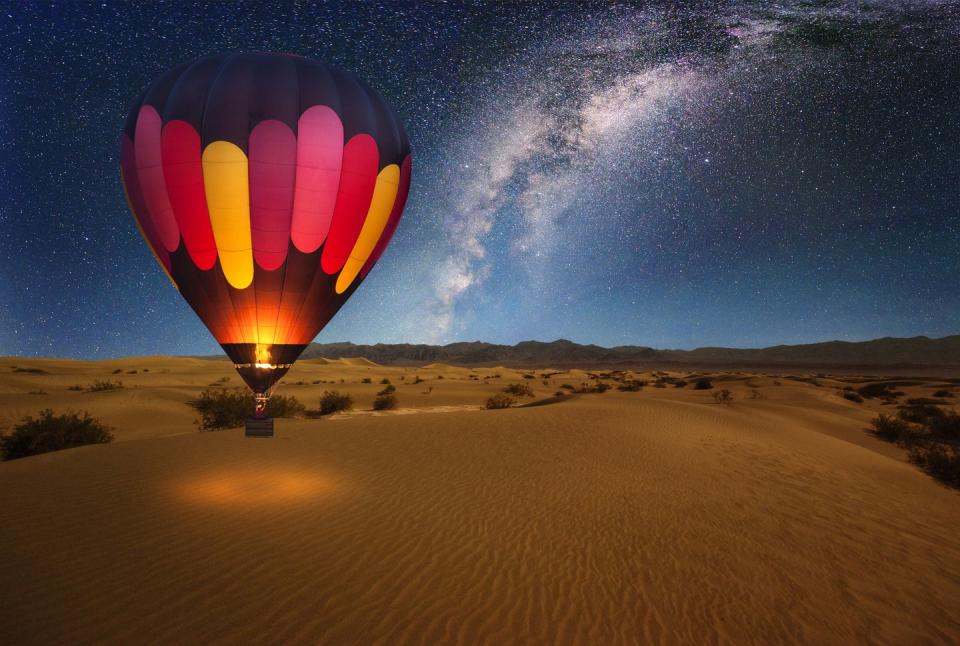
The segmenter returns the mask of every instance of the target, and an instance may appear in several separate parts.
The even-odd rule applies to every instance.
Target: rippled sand
[[[359,400],[383,386],[358,383],[363,375],[424,375],[429,381],[397,389],[407,414],[355,414],[335,420],[280,420],[273,440],[246,440],[239,431],[197,434],[183,401],[226,370],[224,365],[153,359],[156,377],[125,375],[125,391],[87,395],[46,387],[53,404],[94,411],[116,424],[119,441],[0,464],[0,643],[583,643],[939,643],[960,641],[960,494],[939,485],[904,460],[898,449],[875,441],[862,431],[880,404],[853,405],[827,387],[760,376],[726,375],[736,400],[729,406],[714,404],[709,391],[671,388],[577,396],[551,405],[498,411],[471,410],[498,387],[523,377],[511,370],[434,367],[432,372],[331,364],[309,365],[291,379],[342,377]],[[71,383],[90,367],[48,364],[51,375],[3,376],[1,395],[23,412],[38,406],[18,390],[43,379]],[[538,374],[531,383],[539,396],[551,395],[560,383],[581,375],[556,375],[546,387]],[[486,385],[468,375],[501,372]],[[327,387],[304,385],[304,400]]]

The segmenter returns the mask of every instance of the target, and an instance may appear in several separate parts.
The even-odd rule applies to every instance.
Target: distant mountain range
[[[392,344],[358,345],[351,343],[310,344],[301,358],[323,358],[362,357],[380,364],[421,365],[432,363],[446,363],[460,365],[501,365],[509,367],[607,367],[618,364],[655,366],[684,365],[743,367],[773,366],[822,367],[960,367],[960,334],[936,339],[923,336],[907,338],[884,338],[861,342],[833,341],[799,345],[781,345],[758,349],[707,347],[690,350],[662,350],[641,346],[621,346],[606,348],[595,345],[583,345],[562,339],[550,342],[526,341],[511,346],[479,342],[459,342],[441,346],[417,344]]]

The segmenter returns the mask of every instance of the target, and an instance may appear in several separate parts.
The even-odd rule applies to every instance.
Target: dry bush
[[[909,459],[931,476],[947,485],[960,488],[960,450],[957,446],[932,443],[922,443],[911,447],[909,453]]]
[[[375,399],[373,403],[373,410],[391,410],[396,408],[398,404],[398,398],[393,394],[380,394]]]
[[[526,396],[533,397],[534,393],[528,384],[509,384],[502,389],[503,393],[517,397]]]
[[[511,407],[515,403],[515,399],[505,393],[501,392],[493,395],[486,400],[485,409],[503,409]]]
[[[585,394],[598,393],[604,393],[612,387],[609,384],[597,381],[594,384],[582,383],[577,392]]]
[[[647,382],[642,380],[632,379],[631,380],[627,380],[620,384],[617,388],[621,391],[632,392],[636,392],[640,390],[645,386]]]
[[[856,392],[849,390],[845,390],[840,393],[843,398],[856,403],[862,403],[864,400],[862,396]]]
[[[364,384],[368,384],[372,383],[372,379],[369,377],[365,377],[361,379],[361,383]]]
[[[713,397],[716,403],[721,404],[728,404],[732,402],[734,398],[730,390],[726,389],[722,389],[713,393]]]
[[[388,383],[388,385],[376,394],[379,396],[383,396],[392,394],[396,391],[396,387]]]
[[[905,421],[925,425],[933,418],[945,416],[944,411],[937,406],[925,403],[913,403],[908,402],[908,405],[901,406],[898,411],[898,417]],[[917,400],[911,400],[911,402],[915,402]]]
[[[250,392],[241,388],[212,390],[208,388],[202,392],[199,398],[186,403],[200,413],[199,427],[202,432],[242,427],[247,418],[252,417],[254,410],[254,400]],[[293,396],[273,395],[268,400],[266,411],[267,417],[292,417],[305,412],[305,406]]]
[[[121,381],[114,382],[103,380],[95,380],[94,382],[85,388],[85,392],[89,393],[115,390],[123,388],[123,385]]]
[[[325,391],[321,397],[319,411],[320,415],[328,415],[337,412],[351,410],[353,406],[351,395],[337,391]]]
[[[890,442],[897,442],[911,435],[911,428],[909,423],[902,419],[881,413],[878,417],[871,421],[871,433],[880,439]]]
[[[929,418],[927,422],[928,427],[931,433],[943,441],[960,444],[960,414],[953,411],[937,417]]]
[[[28,416],[15,426],[12,434],[0,437],[0,452],[6,461],[44,453],[91,444],[108,443],[113,440],[112,429],[93,418],[87,412],[79,413],[70,411],[56,416],[51,409],[47,409],[40,412],[37,418]]]
[[[904,394],[899,391],[893,391],[890,383],[882,382],[865,384],[856,390],[863,398],[876,398],[892,400]]]
[[[380,382],[381,385],[387,385],[391,384],[391,380],[385,377]]]
[[[712,389],[713,385],[710,379],[705,378],[701,378],[696,381],[694,385],[694,390],[703,390]]]

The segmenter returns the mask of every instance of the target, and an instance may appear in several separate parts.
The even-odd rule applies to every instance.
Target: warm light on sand
[[[276,502],[287,504],[315,500],[332,492],[334,488],[332,479],[310,471],[281,468],[267,468],[255,470],[233,470],[204,475],[175,485],[178,495],[189,502],[217,505],[258,505]]]

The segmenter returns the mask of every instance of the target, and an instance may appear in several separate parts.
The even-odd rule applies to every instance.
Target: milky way
[[[83,356],[214,352],[217,346],[151,260],[126,209],[116,170],[116,143],[127,108],[150,79],[180,61],[219,50],[294,51],[349,68],[383,92],[408,127],[415,161],[412,194],[393,244],[368,279],[317,340],[368,342],[445,342],[464,338],[503,342],[564,337],[583,342],[684,347],[948,334],[960,332],[960,4],[939,2],[723,4],[703,8],[584,4],[562,10],[546,4],[515,7],[479,4],[219,5],[183,10],[179,5],[20,7],[0,15],[0,184],[6,197],[0,209],[0,354]]]

